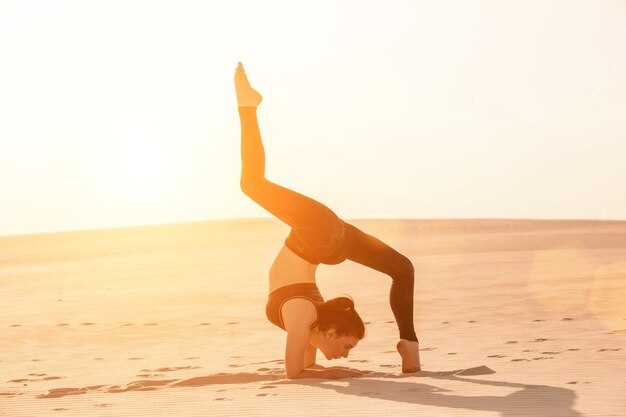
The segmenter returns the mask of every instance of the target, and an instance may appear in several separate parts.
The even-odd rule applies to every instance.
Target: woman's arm
[[[316,309],[312,302],[303,298],[293,298],[285,302],[282,307],[282,311],[283,323],[287,332],[285,352],[285,376],[290,379],[297,378],[302,371],[306,370],[305,357],[310,345],[309,341],[310,337],[310,323],[312,323],[316,314]]]
[[[304,353],[304,367],[305,369],[315,367],[315,366],[319,367],[319,365],[316,365],[316,358],[317,348],[309,343]]]

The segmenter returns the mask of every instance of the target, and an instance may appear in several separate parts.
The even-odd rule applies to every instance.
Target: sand
[[[0,416],[106,416],[307,415],[516,416],[625,416],[626,406],[626,221],[468,220],[347,220],[352,224],[376,236],[409,257],[416,269],[415,322],[421,348],[422,373],[402,374],[396,349],[397,331],[388,302],[390,277],[352,262],[318,267],[318,285],[324,298],[350,293],[367,325],[367,335],[346,359],[328,361],[318,352],[318,363],[324,366],[344,365],[373,371],[368,377],[337,380],[286,380],[283,373],[283,353],[286,334],[265,319],[269,267],[288,232],[287,226],[275,219],[251,219],[0,237]]]

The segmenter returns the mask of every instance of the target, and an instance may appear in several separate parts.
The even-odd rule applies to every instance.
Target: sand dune
[[[318,363],[325,366],[343,365],[373,371],[363,378],[336,380],[285,380],[283,370],[284,332],[267,321],[264,314],[270,265],[289,229],[276,219],[203,222],[157,226],[0,237],[0,416],[140,416],[271,415],[553,416],[626,416],[626,221],[484,220],[348,220],[354,225],[380,238],[412,259],[416,272],[415,315],[424,372],[402,375],[395,345],[398,335],[388,303],[389,277],[349,261],[333,266],[319,265],[317,281],[324,298],[350,293],[367,325],[367,335],[345,360],[327,361],[318,353]]]

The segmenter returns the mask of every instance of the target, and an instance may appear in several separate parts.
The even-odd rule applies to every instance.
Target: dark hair
[[[326,301],[320,306],[318,311],[319,317],[318,327],[320,331],[325,331],[331,328],[335,328],[338,336],[352,335],[360,340],[365,336],[365,325],[361,318],[354,308],[354,301],[349,295],[346,297],[342,296],[333,298]]]

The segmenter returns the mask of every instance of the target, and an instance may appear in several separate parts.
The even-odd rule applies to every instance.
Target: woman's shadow
[[[77,388],[63,388],[51,389],[45,394],[38,395],[37,398],[55,398],[92,392],[120,393],[132,391],[151,391],[182,387],[197,387],[227,384],[265,383],[262,388],[267,388],[281,384],[297,384],[332,390],[341,394],[395,401],[402,403],[450,408],[491,411],[498,412],[503,416],[535,416],[539,415],[560,416],[583,416],[572,408],[577,394],[572,390],[544,385],[534,385],[497,381],[491,381],[466,378],[459,375],[477,375],[494,374],[492,370],[485,366],[461,370],[437,372],[427,371],[400,375],[381,372],[371,372],[360,378],[332,380],[324,379],[285,379],[283,370],[279,368],[264,368],[265,373],[221,373],[183,379],[133,381],[123,386],[117,385],[100,385]],[[452,394],[450,390],[427,384],[414,382],[416,377],[426,377],[434,379],[445,379],[468,383],[521,389],[504,396],[468,396]]]

